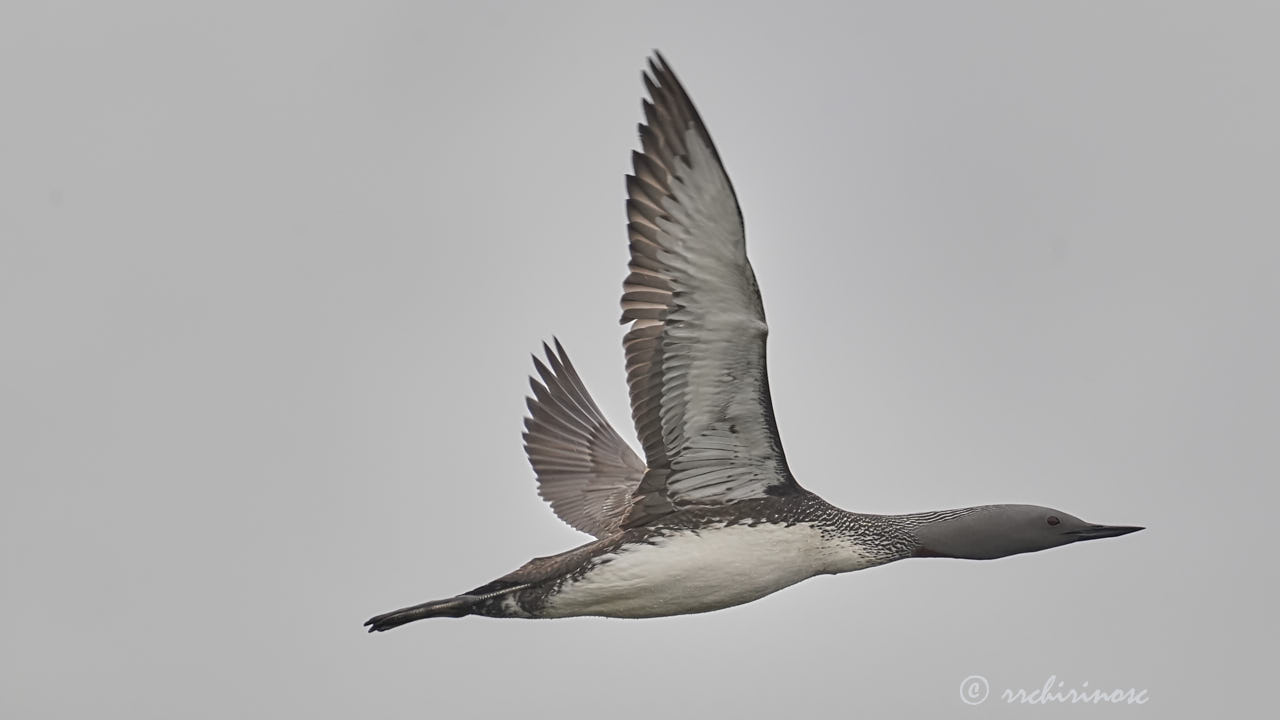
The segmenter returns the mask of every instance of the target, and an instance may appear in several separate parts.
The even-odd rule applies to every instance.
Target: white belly
[[[545,617],[564,617],[586,615],[637,618],[707,612],[752,601],[818,574],[851,570],[874,564],[856,562],[856,548],[833,548],[816,529],[806,524],[789,526],[764,524],[754,526],[738,525],[682,532],[653,540],[652,544],[630,544],[597,559],[597,565],[576,581],[566,582],[540,614]],[[832,558],[834,551],[843,557]]]

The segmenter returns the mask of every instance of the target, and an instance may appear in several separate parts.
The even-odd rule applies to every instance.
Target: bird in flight
[[[546,362],[538,359],[523,439],[542,496],[563,521],[597,539],[563,553],[534,559],[513,572],[465,593],[377,615],[364,623],[372,633],[430,617],[555,618],[577,616],[643,618],[707,612],[750,602],[816,575],[844,573],[915,557],[992,559],[1138,531],[1140,527],[1091,524],[1059,510],[1031,505],[1001,504],[897,515],[864,514],[838,509],[799,485],[788,467],[772,409],[766,367],[767,326],[759,289],[745,250],[744,225],[735,193],[709,134],[691,100],[661,54],[655,53],[643,78],[648,92],[632,174],[626,177],[630,263],[622,294],[622,323],[630,323],[623,342],[633,421],[644,453],[641,460],[603,416],[559,342],[544,347]]]

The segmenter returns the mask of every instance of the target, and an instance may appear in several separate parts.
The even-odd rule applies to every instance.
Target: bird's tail
[[[432,601],[375,616],[363,624],[369,628],[369,632],[382,632],[416,620],[434,617],[450,617],[457,618],[472,614],[474,606],[483,600],[483,596],[465,594],[446,599]]]
[[[457,618],[473,614],[482,614],[489,615],[493,608],[486,601],[528,588],[531,584],[514,584],[502,578],[470,592],[446,599],[433,601],[396,610],[373,617],[363,624],[369,628],[369,632],[382,632],[416,620],[434,617],[450,617]],[[490,616],[499,617],[504,616],[500,614]]]

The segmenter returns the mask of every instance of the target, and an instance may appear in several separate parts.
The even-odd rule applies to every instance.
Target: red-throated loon
[[[871,515],[840,510],[798,485],[787,465],[772,410],[765,364],[766,323],[761,298],[746,252],[742,219],[734,191],[706,128],[685,91],[660,54],[655,54],[644,77],[650,100],[643,103],[645,122],[639,126],[642,151],[633,153],[633,174],[626,177],[631,262],[622,297],[622,323],[632,323],[623,340],[633,417],[645,457],[642,461],[604,418],[558,342],[546,349],[546,364],[534,357],[540,380],[533,380],[524,443],[542,494],[562,520],[598,539],[558,555],[534,559],[515,571],[467,593],[386,613],[364,623],[372,633],[424,618],[475,615],[522,618],[593,616],[640,618],[706,612],[749,602],[816,575],[848,572],[912,557],[991,559],[1137,531],[1140,527],[1095,525],[1054,509],[1027,505],[993,505],[902,515]]]

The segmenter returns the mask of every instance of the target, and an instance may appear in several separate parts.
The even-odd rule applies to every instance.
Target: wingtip
[[[549,342],[544,340],[542,343],[542,349],[546,359],[545,364],[541,358],[536,354],[532,354],[532,359],[545,379],[546,375],[542,372],[546,365],[556,368],[567,364],[567,354],[562,344],[556,335],[552,335]]]
[[[534,355],[532,359],[536,370],[538,374],[543,381],[548,380],[553,375],[547,365],[538,356]],[[535,379],[531,376],[530,376],[531,382]],[[550,359],[550,354],[548,351],[548,358]]]
[[[656,104],[660,96],[659,82],[658,79],[662,75],[650,59],[649,68],[642,74],[645,87],[650,99]]]

